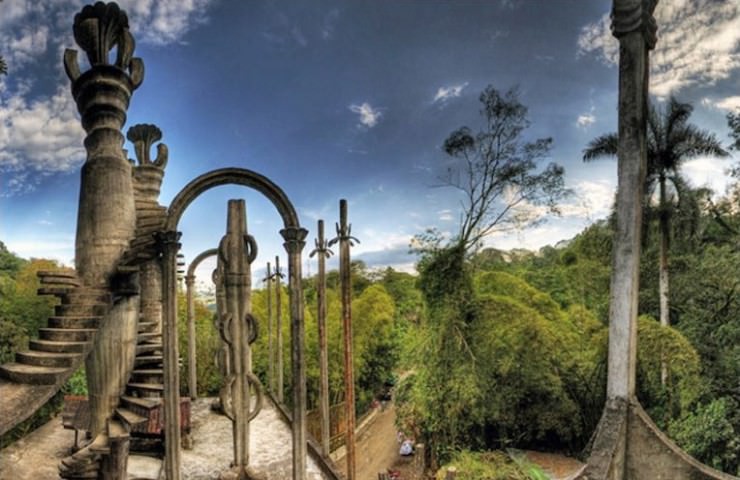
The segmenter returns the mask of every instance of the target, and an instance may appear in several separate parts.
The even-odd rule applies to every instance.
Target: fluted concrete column
[[[181,439],[180,422],[179,367],[179,353],[177,329],[177,299],[176,295],[177,287],[177,253],[180,247],[179,241],[180,233],[175,231],[169,231],[158,233],[157,239],[161,255],[162,272],[163,322],[164,414],[165,451],[164,470],[166,480],[180,480],[180,443]]]
[[[288,280],[290,299],[291,332],[292,348],[291,352],[293,407],[293,480],[304,480],[306,476],[307,437],[306,430],[307,400],[306,393],[305,340],[304,311],[301,268],[302,264],[301,253],[305,245],[305,238],[308,232],[304,228],[290,227],[280,231],[285,241],[284,246],[288,254]]]
[[[326,321],[327,310],[326,295],[326,270],[325,265],[326,259],[332,255],[332,251],[328,249],[327,241],[324,236],[324,220],[318,220],[318,236],[315,241],[315,248],[309,256],[317,255],[318,269],[316,286],[317,290],[317,317],[319,344],[320,385],[319,394],[319,406],[321,429],[321,439],[322,453],[328,456],[330,452],[330,412],[328,358],[328,347]]]

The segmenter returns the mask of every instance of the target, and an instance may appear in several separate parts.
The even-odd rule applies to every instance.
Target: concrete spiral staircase
[[[81,284],[73,269],[62,269],[53,271],[38,271],[41,287],[37,294],[57,297],[61,302],[55,306],[54,315],[48,318],[48,327],[39,329],[39,339],[29,341],[29,350],[16,353],[16,362],[0,365],[0,434],[4,433],[26,419],[54,395],[82,363],[92,347],[100,323],[110,307],[111,298],[108,290],[85,287]]]

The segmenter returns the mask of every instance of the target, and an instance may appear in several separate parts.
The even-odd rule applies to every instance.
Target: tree
[[[728,113],[727,117],[728,125],[731,131],[730,135],[733,139],[733,143],[730,148],[740,152],[740,109],[733,113]]]
[[[669,290],[668,251],[670,239],[670,221],[674,206],[670,198],[675,195],[680,200],[681,194],[686,192],[686,182],[680,173],[681,165],[687,160],[700,156],[726,157],[728,153],[713,134],[687,122],[694,108],[689,103],[680,103],[672,96],[664,110],[651,105],[648,117],[647,148],[647,166],[645,192],[650,199],[658,188],[659,248],[659,276],[660,320],[662,325],[669,325]],[[588,161],[607,156],[617,156],[618,133],[609,133],[596,138],[589,143],[583,154],[583,160]],[[669,192],[669,187],[673,188],[673,193]]]
[[[527,107],[520,103],[518,90],[514,87],[503,94],[489,85],[480,95],[481,108],[480,112],[484,119],[484,126],[475,134],[469,127],[462,127],[450,133],[443,145],[444,152],[452,158],[453,162],[439,178],[441,185],[457,188],[463,195],[463,210],[459,233],[455,240],[467,251],[472,247],[477,247],[483,238],[495,230],[530,226],[542,220],[539,209],[531,207],[545,207],[549,213],[558,213],[557,202],[570,192],[564,188],[563,178],[564,168],[552,162],[542,172],[536,172],[540,162],[548,156],[552,143],[552,138],[541,138],[532,142],[522,141],[522,134],[530,125],[527,115]]]
[[[0,74],[4,74],[7,75],[7,64],[2,56],[0,56]]]

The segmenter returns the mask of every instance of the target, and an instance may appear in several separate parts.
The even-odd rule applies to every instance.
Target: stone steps
[[[45,352],[68,353],[76,353],[81,354],[87,351],[87,349],[93,345],[89,342],[66,342],[43,340],[30,340],[29,345],[31,350],[43,351]]]
[[[134,394],[139,394],[133,396],[145,397],[154,395],[155,396],[160,396],[163,394],[164,386],[158,383],[133,383],[131,382],[127,384],[127,391],[128,391]]]
[[[64,315],[62,316],[53,316],[48,318],[48,324],[50,328],[63,329],[96,329],[99,327],[102,320],[102,316],[82,316]]]
[[[30,351],[18,352],[16,354],[16,362],[27,365],[43,366],[63,368],[69,368],[73,367],[78,359],[80,359],[80,355],[76,353],[57,353],[31,350]]]
[[[138,335],[138,342],[140,345],[143,344],[157,343],[161,345],[161,339],[162,335],[161,332],[139,332]]]
[[[124,407],[118,407],[115,411],[116,416],[120,420],[128,432],[135,427],[142,424],[148,422],[148,418],[140,415]]]
[[[136,369],[132,371],[131,381],[139,383],[154,384],[158,384],[163,383],[163,369],[159,368],[159,369]]]
[[[138,331],[139,335],[143,334],[144,333],[150,333],[154,331],[158,328],[158,322],[139,322],[138,327]]]
[[[135,367],[151,365],[161,365],[163,361],[163,357],[160,353],[160,355],[143,355],[135,357]]]
[[[90,342],[94,340],[97,329],[57,328],[39,328],[39,336],[41,340],[46,340],[60,342]]]
[[[63,304],[55,306],[55,316],[63,317],[70,316],[104,316],[110,307],[107,303],[90,303],[88,304]]]
[[[161,352],[163,347],[161,343],[152,343],[148,344],[140,344],[136,346],[136,354],[137,358],[140,354],[152,354],[157,352]]]
[[[24,383],[38,385],[48,385],[55,384],[62,381],[66,376],[69,368],[64,368],[45,366],[29,365],[17,363],[8,363],[0,366],[0,376],[17,383]]]

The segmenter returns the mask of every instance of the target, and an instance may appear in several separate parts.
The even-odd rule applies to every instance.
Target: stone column
[[[197,399],[197,381],[196,358],[196,343],[194,293],[195,276],[192,274],[185,275],[187,311],[188,343],[188,388],[191,400]]]
[[[155,160],[151,159],[150,152],[152,145],[163,137],[159,128],[150,124],[137,124],[127,130],[127,138],[134,146],[137,163],[133,170],[133,179],[134,195],[137,217],[137,245],[151,245],[149,259],[142,261],[139,266],[140,276],[140,321],[155,324],[151,332],[162,333],[162,276],[161,265],[155,254],[156,250],[153,234],[162,228],[166,215],[166,207],[160,205],[158,200],[168,158],[168,149],[164,143],[157,144],[157,156]]]
[[[324,220],[318,220],[318,237],[315,241],[315,249],[311,252],[310,256],[318,255],[317,260],[318,264],[317,287],[317,317],[319,341],[320,382],[319,399],[319,406],[321,429],[321,439],[322,453],[327,456],[330,454],[330,413],[329,390],[328,357],[328,347],[326,325],[327,306],[326,301],[326,275],[325,262],[332,254],[328,247],[327,241],[324,236]]]
[[[289,227],[280,231],[285,241],[284,246],[288,254],[288,281],[290,296],[291,335],[292,344],[291,361],[293,380],[292,390],[293,396],[293,438],[293,480],[304,480],[306,476],[307,439],[306,428],[307,401],[306,392],[305,339],[303,293],[301,277],[301,253],[305,245],[306,230],[298,227]],[[276,263],[276,274],[278,266]]]
[[[162,284],[163,310],[163,335],[164,399],[165,459],[164,463],[165,479],[170,480],[180,479],[180,450],[181,434],[180,430],[179,361],[179,354],[177,330],[177,300],[175,292],[177,291],[177,253],[180,247],[179,241],[180,233],[175,231],[160,232],[157,237],[161,255],[163,278]]]
[[[619,75],[618,134],[618,176],[616,224],[613,252],[613,263],[610,294],[609,337],[607,399],[619,398],[629,400],[635,395],[637,325],[639,282],[639,268],[643,194],[646,169],[646,146],[648,103],[648,51],[654,47],[656,40],[656,24],[652,14],[658,0],[614,0],[612,15],[612,32],[618,38],[620,46]]]
[[[86,6],[75,16],[73,31],[76,42],[87,55],[91,69],[81,74],[76,50],[66,49],[64,56],[65,70],[72,83],[72,92],[87,135],[84,142],[88,157],[82,168],[76,240],[76,269],[85,286],[107,289],[109,280],[115,274],[120,259],[135,234],[136,220],[131,166],[122,149],[124,138],[120,131],[126,120],[126,113],[132,93],[140,85],[143,78],[143,61],[133,57],[134,40],[128,29],[128,17],[117,5],[99,2],[92,6]],[[92,350],[86,361],[91,417],[89,431],[94,436],[101,432],[117,403],[133,365],[137,328],[138,296],[121,298],[113,306],[103,322]],[[117,53],[113,64],[108,56],[115,46]]]
[[[340,199],[340,221],[337,225],[337,237],[331,241],[330,245],[339,241],[340,250],[339,254],[342,312],[344,355],[344,374],[346,421],[346,452],[347,480],[355,480],[356,476],[355,467],[355,402],[352,342],[352,322],[351,305],[352,299],[351,280],[350,247],[359,240],[351,236],[351,226],[348,222],[347,215],[347,203],[346,199]]]
[[[284,403],[284,372],[283,349],[282,320],[281,287],[281,279],[283,275],[280,269],[279,256],[275,256],[275,270],[274,274],[275,280],[276,312],[276,368],[277,372],[276,379],[276,394],[278,402]]]
[[[275,391],[275,376],[274,359],[273,336],[272,300],[271,297],[272,279],[271,266],[270,262],[267,262],[265,282],[266,282],[266,303],[267,325],[268,361],[267,378],[268,376],[268,388],[271,393]]]

